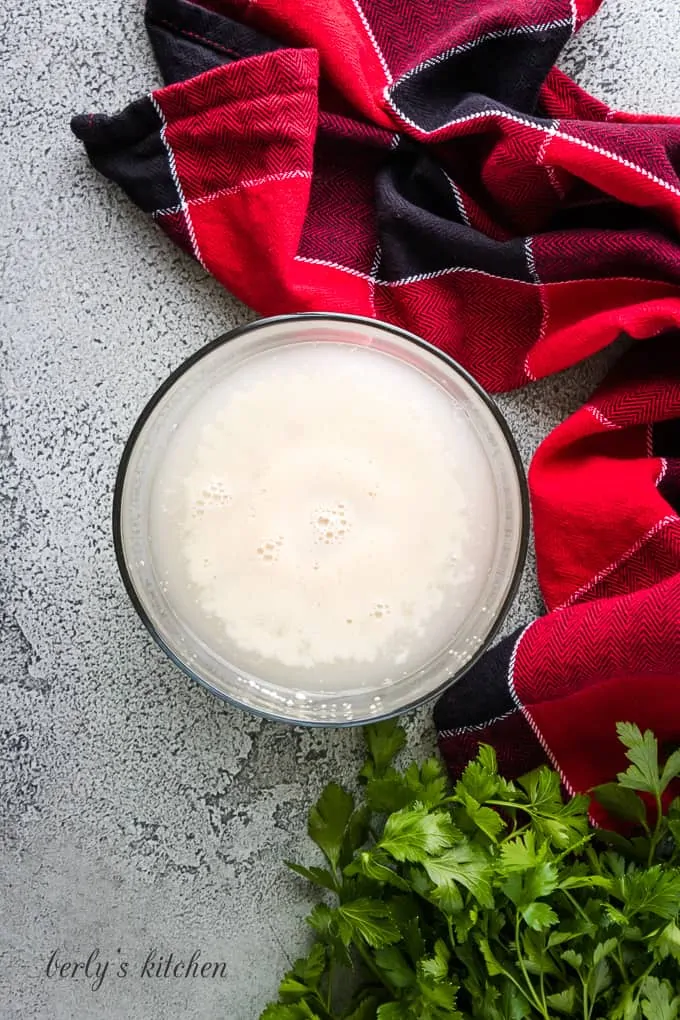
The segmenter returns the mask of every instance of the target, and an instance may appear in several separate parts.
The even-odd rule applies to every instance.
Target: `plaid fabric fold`
[[[591,97],[552,65],[567,40],[599,6],[599,0],[244,0],[147,0],[146,25],[166,85],[113,116],[77,116],[71,124],[96,168],[119,184],[182,247],[238,297],[262,314],[309,310],[348,311],[395,322],[423,336],[456,358],[491,391],[507,390],[564,368],[605,346],[623,332],[645,341],[586,406],[549,437],[535,459],[530,476],[540,580],[550,614],[496,650],[451,691],[436,709],[442,748],[453,765],[469,753],[476,738],[493,739],[519,769],[547,750],[574,788],[611,769],[613,718],[636,716],[667,730],[680,674],[676,458],[680,457],[676,327],[680,324],[680,120],[618,113]],[[583,754],[587,715],[602,752]]]
[[[518,775],[548,758],[559,770],[568,789],[582,791],[607,780],[625,763],[615,732],[616,721],[631,721],[654,729],[661,741],[676,741],[680,730],[680,333],[675,331],[631,348],[585,406],[556,429],[540,447],[531,466],[530,479],[539,580],[549,612],[495,647],[441,699],[434,711],[441,749],[453,771],[462,768],[481,741],[494,744],[508,773]]]

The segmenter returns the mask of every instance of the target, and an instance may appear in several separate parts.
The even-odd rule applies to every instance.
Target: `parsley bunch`
[[[627,722],[617,728],[631,765],[617,780],[592,792],[611,814],[626,821],[630,836],[590,829],[587,797],[563,798],[558,774],[543,766],[512,784],[499,775],[494,750],[485,745],[453,786],[436,758],[398,770],[393,762],[405,743],[404,730],[392,721],[366,728],[367,760],[360,773],[362,803],[337,784],[328,785],[309,815],[309,835],[325,856],[326,866],[288,866],[325,892],[307,920],[316,937],[308,957],[298,960],[280,984],[279,1001],[266,1007],[260,1020],[508,1020],[573,1017],[595,1020],[679,1020],[680,1011],[680,797],[664,812],[664,793],[680,772],[680,750],[660,764],[655,736]]]

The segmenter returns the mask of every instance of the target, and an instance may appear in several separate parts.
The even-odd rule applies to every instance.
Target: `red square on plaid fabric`
[[[548,232],[536,236],[532,243],[534,261],[538,277],[544,282],[578,279],[624,277],[633,277],[642,270],[645,276],[676,284],[680,283],[680,263],[677,257],[677,246],[672,238],[651,229],[609,229],[603,238],[601,231],[591,228]]]
[[[677,285],[654,282],[634,278],[570,281],[545,285],[542,289],[545,311],[543,335],[530,350],[526,365],[528,378],[538,378],[564,368],[598,351],[625,332],[637,338],[654,335],[675,324],[680,317],[680,293]]]
[[[662,467],[658,458],[648,458],[640,447],[644,439],[644,429],[630,436],[617,433],[606,418],[602,417],[595,404],[589,404],[555,431],[534,458],[530,474],[536,548],[540,584],[547,606],[552,609],[566,601],[604,571],[608,571],[671,511],[655,489]],[[616,527],[612,529],[612,515],[616,515]]]
[[[622,124],[611,122],[599,126],[597,146],[616,157],[620,161],[627,161],[637,167],[644,168],[643,176],[654,178],[668,186],[676,198],[680,199],[677,168],[680,157],[680,125],[672,123],[658,123],[655,132],[650,132],[642,122],[637,125],[633,123]],[[581,139],[586,145],[593,145],[592,133],[588,131],[587,124],[575,122],[565,126],[565,133],[572,137]]]
[[[554,66],[548,75],[541,89],[541,105],[546,114],[552,118],[581,120],[598,122],[609,120],[612,115],[609,107],[603,102],[587,93],[562,71]]]
[[[281,50],[217,68],[191,80],[192,87],[172,85],[155,93],[155,99],[168,122],[165,135],[184,196],[187,201],[204,198],[214,192],[266,177],[303,169],[311,172],[317,113],[318,63],[315,51]]]
[[[449,273],[436,274],[430,279],[418,279],[393,285],[378,285],[375,294],[376,315],[407,325],[416,321],[435,344],[472,371],[486,388],[497,391],[506,387],[509,378],[516,374],[515,385],[521,384],[523,369],[523,343],[528,331],[537,331],[542,315],[538,289],[530,285],[453,268]]]
[[[273,174],[252,182],[248,187],[221,189],[204,201],[196,200],[187,212],[194,238],[200,237],[200,251],[203,264],[219,279],[223,278],[223,255],[225,241],[242,255],[238,265],[230,268],[230,278],[238,274],[239,293],[255,298],[266,289],[271,313],[294,310],[288,304],[292,260],[298,245],[303,219],[301,212],[308,201],[311,173],[301,170]],[[270,244],[263,256],[261,238],[267,231],[268,221],[275,216],[283,216],[288,230],[278,232],[275,243]]]

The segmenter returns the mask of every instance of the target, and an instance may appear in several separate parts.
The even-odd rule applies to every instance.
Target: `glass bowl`
[[[159,388],[142,412],[125,446],[115,485],[113,519],[114,542],[118,564],[128,595],[149,632],[172,661],[190,677],[220,697],[255,714],[295,724],[336,726],[357,725],[400,714],[437,696],[460,677],[485,650],[501,624],[517,588],[525,558],[529,528],[528,498],[525,476],[514,441],[498,408],[471,376],[447,355],[406,331],[377,321],[349,315],[313,313],[263,319],[236,329],[213,341],[188,358]],[[485,538],[481,585],[471,604],[460,611],[445,638],[417,668],[390,678],[366,682],[334,673],[333,682],[300,685],[298,671],[254,669],[237,654],[225,652],[171,594],[164,559],[173,540],[157,520],[155,486],[169,446],[188,415],[236,370],[259,356],[290,349],[291,345],[351,344],[353,351],[368,349],[403,365],[414,368],[449,399],[475,433],[476,469],[489,479],[493,526]]]

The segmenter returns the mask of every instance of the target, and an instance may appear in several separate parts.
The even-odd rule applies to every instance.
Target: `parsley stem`
[[[542,969],[539,976],[540,988],[540,994],[543,1007],[546,1017],[548,1014],[547,1004],[545,990],[545,984],[544,973]]]
[[[589,846],[592,840],[592,834],[590,833],[571,845],[558,856],[555,859],[555,863],[559,864],[568,857],[576,853],[583,848]]]
[[[641,986],[657,965],[657,961],[653,960],[646,970],[633,983],[632,987],[637,988],[636,997],[639,997],[641,990]]]
[[[313,1012],[309,1004],[306,1000],[299,1000],[298,1006],[307,1012],[307,1016],[313,1020],[318,1016],[318,1012]],[[317,999],[322,1011],[327,1014],[328,1020],[332,1020],[332,1014],[329,1009],[327,1012],[325,1004],[317,992],[316,994],[316,999]]]
[[[656,824],[651,838],[647,864],[648,868],[652,866],[659,841],[661,826],[663,818],[663,806],[660,792],[657,790],[655,794],[657,813]]]
[[[332,1000],[333,986],[332,986],[334,966],[334,961],[332,957],[330,958],[327,977],[327,985],[326,1008],[329,1015],[332,1015]]]
[[[531,805],[518,802],[508,802],[500,800],[489,800],[484,803],[492,806],[501,807],[509,809],[520,809],[531,815],[533,813]]]
[[[622,976],[623,981],[627,984],[629,980],[626,967],[623,958],[622,949],[620,943],[614,956]]]
[[[527,971],[521,947],[520,936],[520,916],[518,911],[515,921],[515,938],[516,948],[519,965],[523,975],[526,987],[523,991],[528,992],[531,1000],[536,1008],[546,1020],[550,1020],[549,1014],[547,1010],[547,1004],[541,1002]]]
[[[501,967],[502,974],[514,985],[524,998],[528,998],[528,993],[527,988],[522,985],[513,975]],[[538,1008],[541,1013],[544,1013],[537,998],[533,1004]],[[545,1020],[550,1020],[550,1017],[545,1017]]]
[[[591,920],[576,899],[565,889],[561,889],[562,894],[568,899],[574,908],[582,917],[589,925],[592,924]]]
[[[527,823],[519,828],[514,829],[506,836],[501,840],[498,845],[501,846],[508,841],[522,835],[523,833],[531,828],[531,824]]]
[[[592,846],[588,846],[586,853],[587,858],[593,870],[596,875],[601,875],[600,861],[597,853],[593,850]]]

